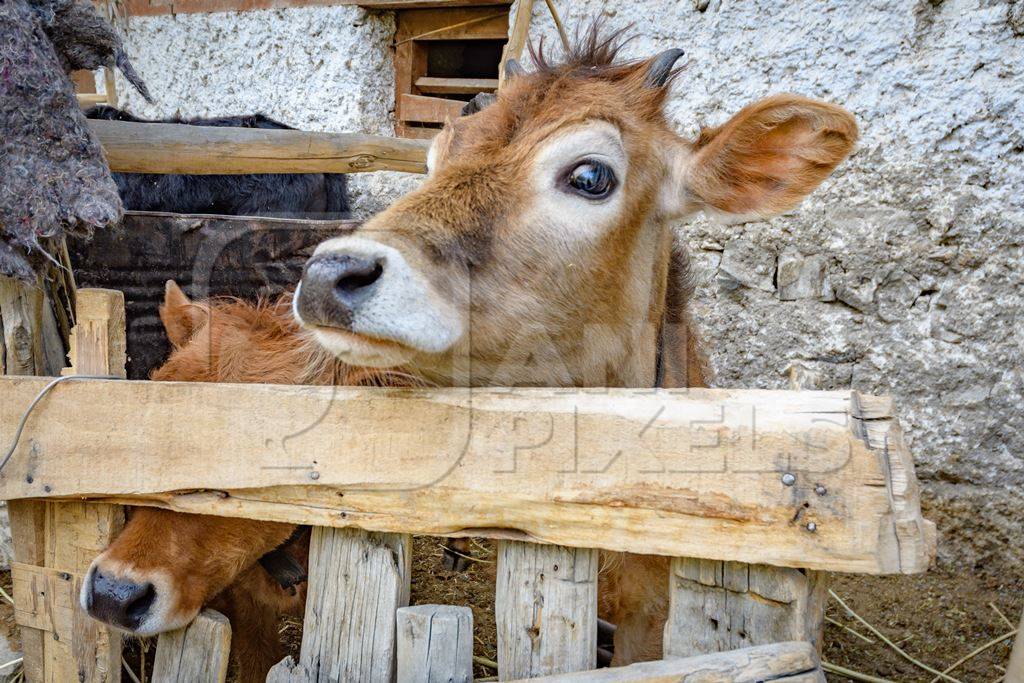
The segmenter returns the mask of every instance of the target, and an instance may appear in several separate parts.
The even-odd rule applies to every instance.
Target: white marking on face
[[[318,342],[343,361],[360,366],[387,367],[401,364],[415,352],[442,353],[452,347],[464,334],[464,326],[453,302],[442,299],[421,275],[412,268],[402,254],[394,248],[372,240],[351,236],[328,240],[317,247],[314,256],[331,253],[338,253],[375,260],[383,265],[383,271],[371,295],[352,311],[351,323],[345,330],[316,326],[311,327]],[[296,312],[296,318],[301,324],[301,319]]]
[[[628,159],[619,129],[606,121],[595,120],[571,126],[545,141],[535,156],[531,172],[536,200],[524,219],[543,231],[538,237],[549,247],[556,246],[568,254],[581,242],[594,242],[619,221],[624,200],[628,169]],[[570,173],[583,164],[602,167],[611,173],[614,179],[612,188],[605,197],[593,197],[573,189],[569,182]]]

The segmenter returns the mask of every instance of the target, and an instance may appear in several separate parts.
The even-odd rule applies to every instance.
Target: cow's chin
[[[415,351],[404,345],[394,341],[369,337],[331,327],[313,326],[312,330],[317,343],[340,360],[350,365],[358,367],[391,368],[406,364],[415,355]]]

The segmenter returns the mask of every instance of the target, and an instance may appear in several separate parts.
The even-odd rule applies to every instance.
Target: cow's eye
[[[580,163],[571,170],[566,177],[566,183],[573,191],[589,199],[600,199],[605,197],[611,192],[615,185],[615,174],[609,166],[599,161],[588,160]]]

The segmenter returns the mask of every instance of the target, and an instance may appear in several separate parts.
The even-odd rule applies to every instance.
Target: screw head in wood
[[[815,522],[808,522],[806,526],[806,529],[810,532],[816,532],[817,528],[817,526]]]
[[[796,477],[794,474],[786,472],[788,473],[783,474],[781,479],[782,483],[786,486],[793,486],[796,481]]]
[[[319,479],[320,475],[320,473],[316,471],[313,471],[309,473],[309,477],[311,480],[315,480]]]
[[[826,487],[820,483],[815,485],[815,493],[820,496],[826,495],[827,491]]]

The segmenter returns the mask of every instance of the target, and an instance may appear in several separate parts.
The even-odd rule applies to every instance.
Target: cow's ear
[[[827,177],[851,152],[858,136],[857,124],[851,114],[841,107],[794,95],[777,95],[747,106],[722,126],[703,130],[697,140],[684,146],[673,161],[674,185],[666,199],[670,213],[681,214],[702,210],[734,217],[765,217],[778,214],[795,206]]]
[[[200,327],[207,322],[209,313],[207,308],[200,304],[195,304],[188,298],[174,280],[168,280],[166,284],[164,302],[159,309],[159,314],[170,342],[175,348],[179,348],[186,344]]]

